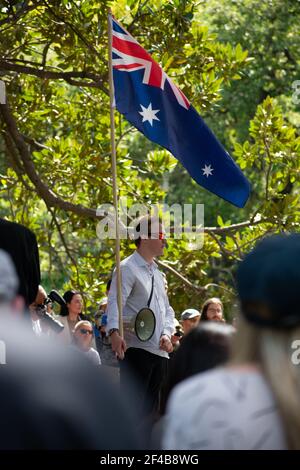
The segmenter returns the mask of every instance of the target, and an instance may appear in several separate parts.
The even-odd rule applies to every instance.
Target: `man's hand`
[[[119,335],[118,331],[114,331],[110,336],[111,340],[112,351],[115,352],[116,356],[121,360],[125,359],[124,358],[124,355],[126,351],[127,348],[125,340]]]
[[[160,349],[161,349],[167,352],[167,353],[171,353],[173,350],[173,346],[170,339],[167,335],[162,335],[160,339],[160,344],[159,342]]]

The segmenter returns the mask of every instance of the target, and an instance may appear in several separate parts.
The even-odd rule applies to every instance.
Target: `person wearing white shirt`
[[[140,219],[136,227],[139,237],[135,241],[137,248],[134,253],[121,262],[122,290],[122,300],[124,324],[128,325],[141,309],[146,306],[151,296],[150,307],[155,316],[155,328],[154,333],[150,339],[142,342],[130,328],[124,328],[124,339],[119,335],[119,321],[117,299],[116,272],[114,272],[108,300],[107,313],[108,322],[107,327],[108,334],[111,338],[112,348],[120,360],[120,374],[121,386],[126,383],[128,375],[131,372],[139,383],[140,387],[140,405],[147,414],[157,411],[160,390],[165,374],[168,357],[168,353],[172,351],[171,337],[175,329],[174,322],[174,312],[169,303],[165,287],[164,279],[153,258],[162,255],[166,244],[165,237],[162,226],[156,218],[147,216]],[[151,297],[152,285],[153,285],[153,293]]]

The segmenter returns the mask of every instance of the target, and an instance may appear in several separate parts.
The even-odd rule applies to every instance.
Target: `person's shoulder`
[[[226,376],[226,370],[224,367],[220,367],[204,372],[199,373],[190,377],[177,385],[174,389],[171,394],[171,398],[170,402],[182,403],[186,403],[191,400],[193,401],[197,395],[197,397],[203,392],[207,392],[209,388],[209,393],[218,396],[220,391],[218,384],[222,383],[225,374]]]
[[[92,347],[91,347],[88,352],[90,353],[88,354],[95,356],[95,357],[99,357],[99,353]]]
[[[135,260],[135,252],[132,253],[132,254],[125,258],[121,261],[121,266],[125,266],[129,265],[134,264]]]
[[[219,400],[221,395],[223,401],[230,401],[232,396],[232,391],[243,388],[248,384],[252,388],[260,385],[259,389],[263,391],[263,390],[267,389],[265,379],[259,371],[255,370],[241,370],[237,368],[225,367],[224,366],[212,369],[208,371],[199,373],[178,384],[174,389],[171,395],[172,401],[176,403],[185,403],[196,398],[194,397],[206,396],[212,399]]]
[[[136,251],[129,256],[121,261],[121,268],[123,273],[124,271],[124,270],[128,272],[136,273],[137,264],[136,255]]]
[[[34,234],[30,229],[23,225],[16,222],[5,220],[7,219],[0,219],[1,228],[9,230],[11,234],[15,233],[16,234],[21,235],[32,238],[36,238]]]

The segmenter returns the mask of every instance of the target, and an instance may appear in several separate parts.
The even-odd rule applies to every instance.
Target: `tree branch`
[[[265,223],[271,222],[271,220],[267,218],[263,218],[255,221],[254,220],[250,220],[228,226],[222,227],[204,227],[203,229],[205,233],[208,233],[221,234],[229,232],[234,231],[247,227],[249,227]]]
[[[26,1],[17,13],[13,14],[4,19],[0,21],[0,27],[5,24],[13,22],[13,23],[17,22],[17,20],[25,14],[34,9],[38,6],[34,3],[30,6],[27,4],[30,2]]]
[[[92,73],[88,72],[81,71],[63,72],[55,72],[48,70],[40,69],[36,68],[9,62],[2,59],[0,59],[0,70],[14,71],[20,73],[32,75],[40,78],[53,79],[62,79],[72,85],[77,86],[90,87],[94,88],[98,88],[108,95],[109,93],[107,88],[102,84],[105,80],[104,78]],[[85,78],[91,80],[91,82],[81,81],[73,79],[75,78]],[[43,66],[41,63],[41,67]]]
[[[52,208],[48,206],[48,210],[49,210],[52,216],[53,221],[57,229],[62,243],[65,249],[66,253],[76,270],[77,282],[79,285],[79,274],[77,262],[75,258],[72,255],[67,244],[64,236],[62,232],[61,227],[57,220],[55,213],[55,210],[51,209]]]
[[[190,288],[199,292],[203,292],[207,290],[206,289],[205,287],[198,286],[194,284],[193,284],[185,277],[172,267],[165,263],[157,259],[155,259],[155,262],[162,268],[167,270],[173,274],[177,277],[186,285]]]
[[[3,120],[6,124],[7,130],[16,147],[17,148],[26,173],[36,189],[37,194],[43,199],[47,206],[53,207],[57,207],[63,210],[72,212],[80,216],[89,217],[97,220],[96,209],[88,208],[78,204],[78,205],[68,202],[59,197],[43,182],[38,174],[32,161],[30,153],[24,140],[18,129],[14,118],[9,109],[8,104],[0,105],[0,110]]]
[[[202,287],[196,285],[192,283],[185,277],[172,267],[165,263],[155,258],[155,262],[163,269],[167,270],[173,274],[178,278],[186,285],[190,288],[197,291],[197,292],[202,293],[207,292],[207,291],[210,287],[214,287],[222,289],[228,292],[233,295],[232,291],[218,284],[213,283],[209,283]]]

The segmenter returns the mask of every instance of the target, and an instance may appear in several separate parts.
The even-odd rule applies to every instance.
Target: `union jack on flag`
[[[115,105],[119,112],[125,116],[128,121],[144,134],[147,138],[169,150],[182,164],[196,182],[210,191],[239,207],[243,207],[248,199],[250,191],[250,185],[240,169],[222,146],[183,93],[153,59],[150,55],[115,19],[110,16],[112,24],[112,59]]]

